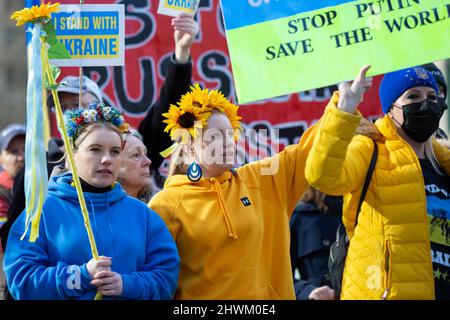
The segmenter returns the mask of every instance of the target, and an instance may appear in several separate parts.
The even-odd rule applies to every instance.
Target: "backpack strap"
[[[356,218],[355,223],[355,229],[357,225],[358,224],[358,220],[361,209],[362,203],[364,202],[368,189],[375,167],[377,161],[378,153],[378,147],[377,143],[373,140],[374,148],[374,149],[369,167],[365,180],[361,195],[359,201]]]

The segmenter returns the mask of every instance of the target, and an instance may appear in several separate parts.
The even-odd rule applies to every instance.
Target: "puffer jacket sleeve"
[[[311,151],[306,162],[305,175],[307,180],[312,186],[329,195],[342,195],[353,192],[362,188],[363,182],[368,169],[373,150],[373,144],[368,137],[354,135],[362,117],[355,115],[337,109],[337,103],[339,99],[339,94],[335,92],[327,107],[319,125],[318,131]]]

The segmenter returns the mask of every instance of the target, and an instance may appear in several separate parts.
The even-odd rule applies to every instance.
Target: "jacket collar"
[[[382,135],[388,140],[401,140],[401,138],[399,134],[398,135],[398,130],[393,120],[387,115],[386,115],[382,118],[378,119],[375,123],[376,126]]]
[[[407,142],[403,140],[399,134],[398,135],[398,130],[393,120],[389,116],[385,115],[384,117],[377,120],[375,124],[380,132],[385,138],[387,140],[400,140],[407,144]],[[433,149],[437,160],[439,164],[444,170],[450,176],[450,162],[449,157],[450,151],[444,147],[440,145],[435,141],[433,141]]]

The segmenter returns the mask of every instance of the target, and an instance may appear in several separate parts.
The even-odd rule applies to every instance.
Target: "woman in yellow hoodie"
[[[350,243],[343,276],[341,299],[419,299],[450,298],[450,262],[444,258],[450,256],[450,234],[448,227],[450,200],[450,152],[430,138],[438,128],[440,118],[446,108],[445,104],[437,102],[438,87],[432,74],[420,66],[385,74],[380,87],[380,99],[385,116],[374,123],[382,136],[375,143],[370,138],[354,134],[362,117],[356,111],[365,90],[371,86],[371,79],[365,77],[369,66],[363,68],[355,82],[341,84],[329,103],[321,120],[312,150],[308,157],[305,174],[311,184],[323,192],[333,195],[344,194],[343,221],[350,239]],[[378,145],[378,160],[355,228],[356,212],[365,177],[374,148],[374,143]]]
[[[173,147],[170,174],[163,189],[150,201],[149,206],[161,215],[176,241],[181,260],[179,282],[175,299],[295,299],[291,269],[289,248],[290,244],[289,219],[299,199],[308,186],[304,176],[305,162],[313,140],[314,128],[305,131],[299,144],[287,148],[275,156],[234,169],[235,142],[240,125],[237,113],[238,108],[216,91],[203,90],[196,84],[192,91],[183,97],[178,106],[172,106],[165,121],[168,125],[165,131],[170,131],[173,140],[177,141]],[[200,132],[200,128],[207,129]]]

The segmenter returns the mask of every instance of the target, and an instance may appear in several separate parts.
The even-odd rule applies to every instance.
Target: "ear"
[[[74,148],[73,151],[73,157],[75,161],[77,157],[77,149]]]

